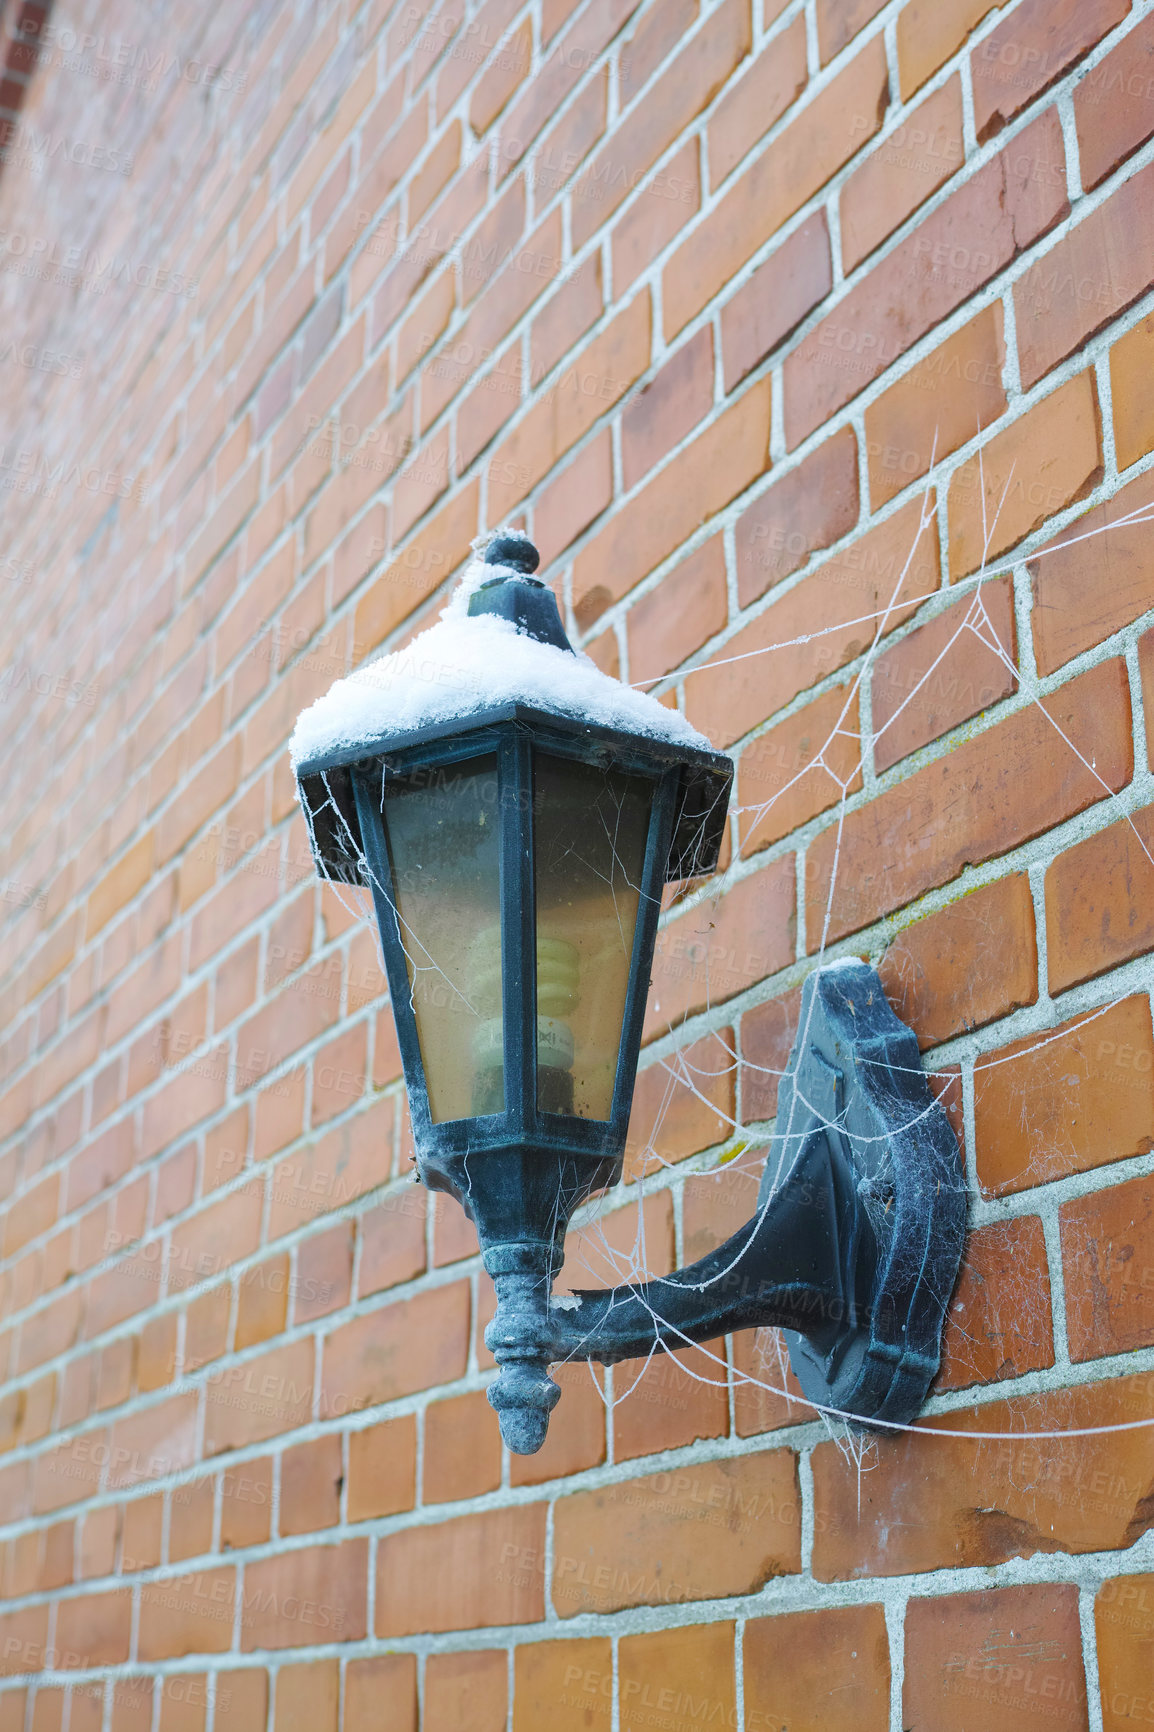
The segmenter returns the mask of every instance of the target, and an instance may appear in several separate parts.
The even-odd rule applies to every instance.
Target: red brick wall
[[[85,0],[50,17],[0,172],[5,796],[1,928],[0,1732],[412,1732],[730,1726],[753,1732],[1154,1725],[1154,1469],[1154,1340],[1154,1046],[1150,1022],[1154,798],[1145,712],[1154,682],[1154,12],[1110,0],[530,0],[130,7]],[[775,1340],[743,1335],[680,1363],[560,1373],[566,1394],[540,1457],[508,1460],[484,1399],[491,1292],[463,1217],[410,1186],[399,1066],[371,935],[314,881],[285,748],[296,712],[341,673],[432,619],[475,534],[513,517],[533,532],[574,631],[602,666],[650,683],[737,758],[737,806],[720,876],[672,904],[661,938],[629,1179],[645,1170],[645,1266],[698,1256],[748,1212],[802,979],[821,945],[870,956],[920,1038],[965,1144],[973,1229],[928,1422],[854,1456],[785,1391]],[[638,1241],[634,1182],[573,1240],[571,1268],[603,1280]]]

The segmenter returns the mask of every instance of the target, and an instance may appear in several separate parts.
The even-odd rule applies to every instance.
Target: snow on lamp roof
[[[490,613],[469,613],[470,603],[482,586],[507,577],[522,577],[538,563],[531,542],[521,531],[503,529],[474,542],[474,555],[436,623],[398,651],[375,659],[336,683],[299,716],[289,745],[295,770],[361,750],[367,753],[428,727],[457,722],[504,704],[521,704],[539,711],[641,735],[668,744],[709,751],[711,745],[679,713],[604,673],[588,656],[529,636],[509,619]]]

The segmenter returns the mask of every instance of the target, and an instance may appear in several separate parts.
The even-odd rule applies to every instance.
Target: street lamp
[[[803,1065],[791,1060],[757,1217],[717,1253],[667,1280],[551,1301],[570,1215],[587,1197],[620,1179],[664,883],[712,871],[723,835],[733,767],[674,712],[609,678],[570,648],[552,593],[533,576],[539,557],[527,538],[509,530],[489,539],[480,577],[410,649],[361,669],[304,713],[292,744],[299,791],[321,877],[368,886],[373,896],[411,1110],[419,1179],[456,1197],[473,1220],[499,1305],[485,1337],[500,1367],[489,1393],[508,1447],[523,1454],[540,1448],[559,1392],[547,1368],[564,1357],[613,1360],[771,1320],[795,1332],[794,1360],[808,1395],[866,1419],[917,1410],[937,1364],[941,1325],[960,1256],[964,1203],[955,1138],[925,1084],[914,1040],[890,1012],[873,971],[861,963],[811,976],[803,1003]],[[910,1201],[927,1202],[935,1253],[910,1283]],[[894,1173],[895,1140],[922,1152],[910,1178]],[[822,1040],[833,1047],[810,1077]],[[845,1029],[851,992],[858,1028]]]

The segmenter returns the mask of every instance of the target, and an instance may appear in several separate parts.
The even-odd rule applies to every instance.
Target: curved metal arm
[[[613,1362],[720,1336],[730,1330],[772,1324],[786,1330],[794,1370],[809,1401],[859,1419],[906,1422],[918,1412],[938,1367],[943,1320],[960,1264],[966,1212],[964,1180],[954,1131],[927,1087],[915,1038],[891,1011],[875,970],[857,961],[817,971],[804,984],[798,1036],[779,1093],[777,1118],[754,1218],[716,1251],[669,1277],[547,1302],[552,1269],[545,1253],[531,1272],[494,1269],[500,1307],[485,1337],[504,1371],[489,1393],[511,1448],[536,1449],[543,1440],[555,1388],[545,1373],[546,1364],[576,1358]],[[514,1409],[526,1402],[536,1410],[535,1423],[520,1431]]]

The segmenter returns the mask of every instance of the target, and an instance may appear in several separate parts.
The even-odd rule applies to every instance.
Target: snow
[[[491,615],[468,617],[468,599],[478,586],[507,568],[482,564],[484,538],[436,623],[398,652],[378,658],[336,683],[298,717],[290,745],[293,767],[348,749],[371,749],[377,741],[439,723],[467,719],[471,714],[500,704],[519,703],[559,715],[636,733],[659,741],[709,750],[711,745],[676,711],[604,674],[585,654],[570,653],[526,636],[511,623]]]

